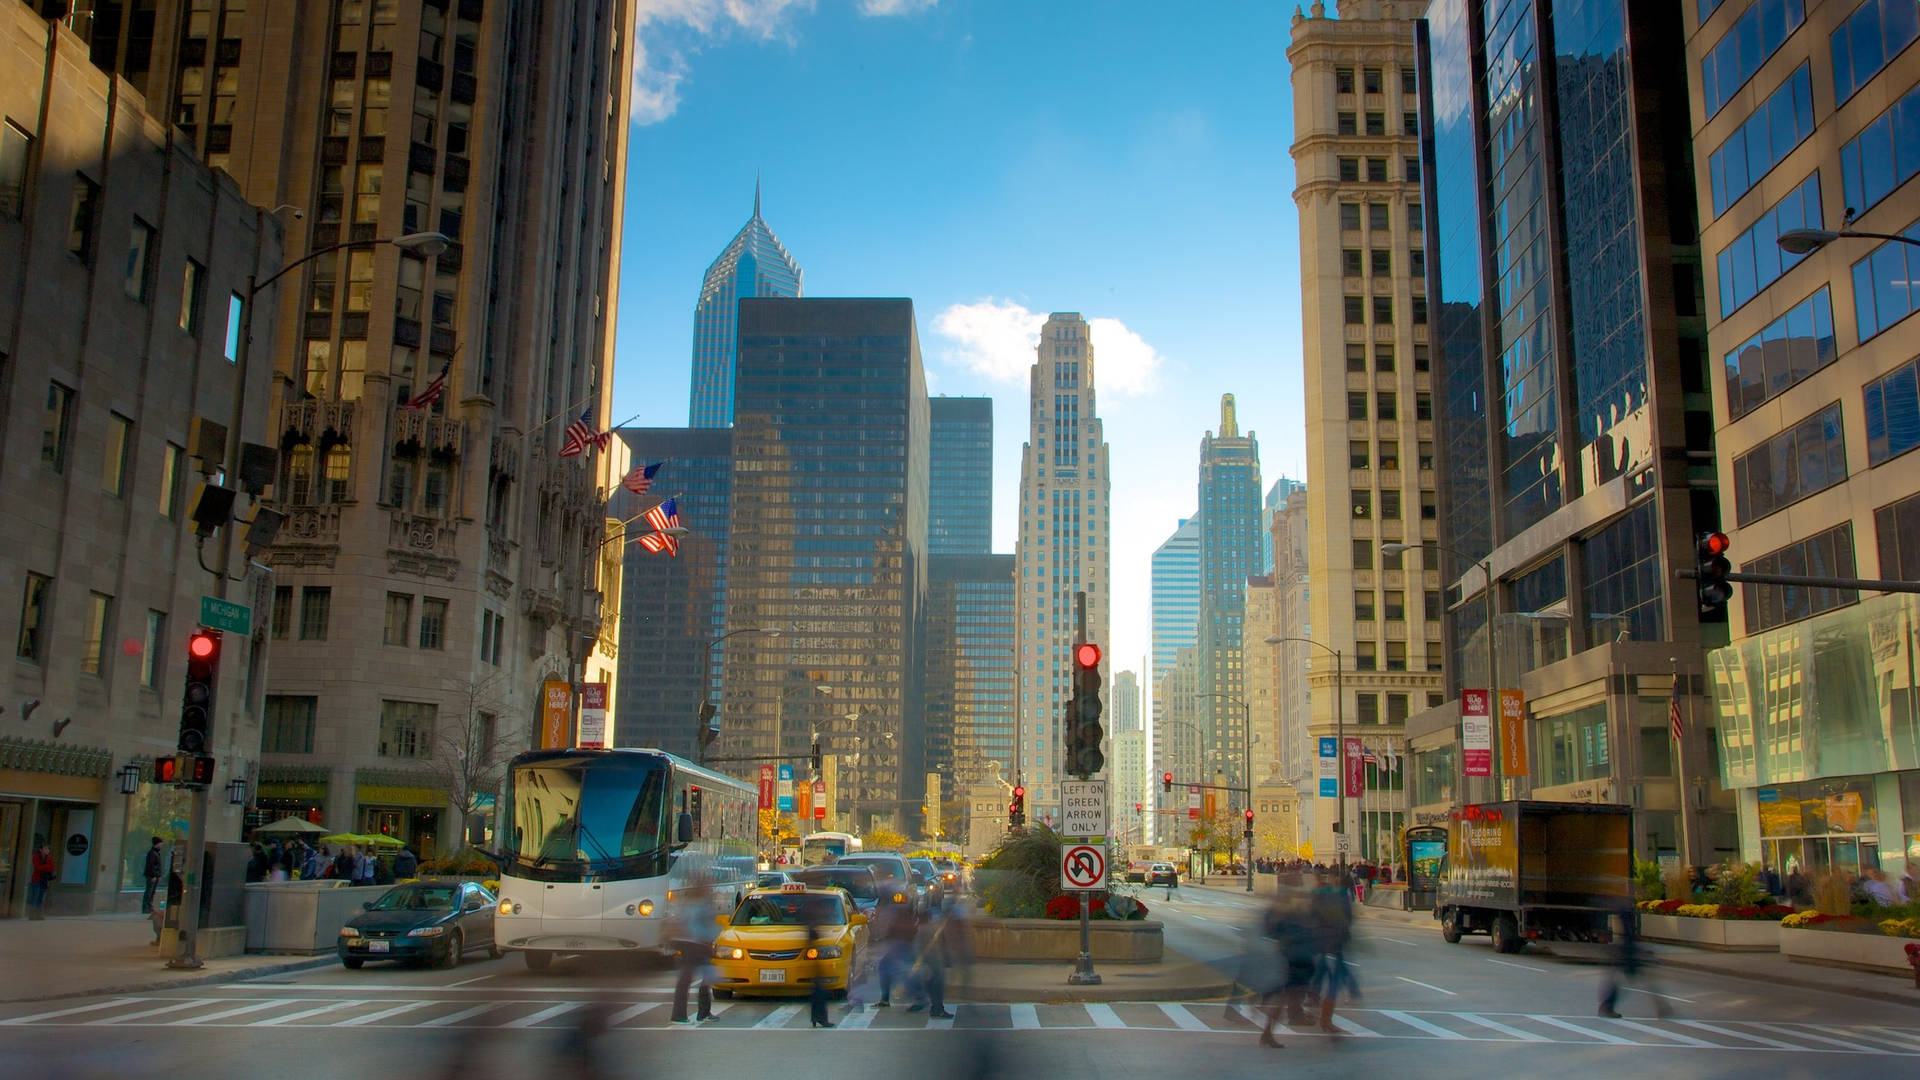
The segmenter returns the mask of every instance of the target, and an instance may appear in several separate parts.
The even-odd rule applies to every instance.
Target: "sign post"
[[[581,748],[599,749],[605,748],[608,692],[608,683],[583,683],[581,687],[581,705],[577,746]]]

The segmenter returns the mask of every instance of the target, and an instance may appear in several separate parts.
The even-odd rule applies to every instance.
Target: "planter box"
[[[1726,951],[1776,952],[1780,949],[1781,932],[1779,922],[1772,920],[1732,920],[1697,918],[1642,912],[1640,916],[1641,936],[1651,941]]]
[[[1079,924],[1077,920],[982,918],[973,919],[970,929],[975,959],[1017,963],[1047,963],[1075,960],[1079,954]],[[1093,920],[1090,925],[1090,954],[1094,961],[1104,963],[1158,963],[1163,957],[1163,923],[1152,919],[1135,921]]]
[[[1913,969],[1906,959],[1904,948],[1915,939],[1890,937],[1877,932],[1869,934],[1828,931],[1816,929],[1782,928],[1779,933],[1781,952],[1793,961],[1848,968],[1911,977]]]

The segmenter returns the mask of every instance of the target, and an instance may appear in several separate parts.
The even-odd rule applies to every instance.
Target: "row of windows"
[[[1710,176],[1715,217],[1719,216],[1765,176],[1812,132],[1814,123],[1809,65],[1803,63],[1764,103],[1709,156]]]
[[[51,642],[54,584],[51,576],[28,572],[24,579],[15,659],[37,665],[46,662]],[[80,673],[105,679],[111,654],[108,645],[114,638],[114,596],[96,591],[88,591],[79,660]],[[138,657],[140,686],[151,689],[158,688],[166,648],[166,613],[149,609],[146,616],[142,649]]]
[[[1851,577],[1856,576],[1852,523],[1846,523],[1768,553],[1742,565],[1741,570],[1749,573]],[[1791,586],[1743,584],[1748,633],[1755,633],[1858,601],[1858,593],[1853,590]]]
[[[1364,159],[1366,182],[1375,183],[1389,182],[1387,158],[1369,157]],[[1360,182],[1362,173],[1362,159],[1357,157],[1339,157],[1338,162],[1338,175],[1342,182]],[[1421,180],[1420,158],[1406,155],[1402,160],[1402,182],[1418,184]]]
[[[1372,460],[1377,460],[1380,470],[1397,471],[1401,466],[1399,446],[1397,442],[1385,441],[1373,444],[1363,441],[1350,441],[1350,470],[1369,470]],[[1424,472],[1434,469],[1434,443],[1427,441],[1419,441],[1416,468]]]
[[[72,450],[75,392],[61,383],[50,381],[43,416],[40,461],[56,473],[64,473]],[[105,427],[101,468],[101,490],[111,497],[124,497],[127,493],[136,442],[133,420],[110,411]],[[161,461],[155,508],[161,517],[171,519],[176,516],[186,475],[185,449],[167,442]]]
[[[1911,0],[1866,0],[1831,34],[1830,41],[1836,105],[1843,103],[1920,35],[1920,5]]]
[[[1361,277],[1364,272],[1375,278],[1387,278],[1392,276],[1391,251],[1384,249],[1375,248],[1368,251],[1364,270],[1361,249],[1342,249],[1342,272],[1344,277]],[[1415,247],[1408,252],[1408,274],[1415,279],[1422,279],[1425,275],[1424,250]]]
[[[1388,136],[1385,112],[1371,111],[1360,114],[1350,111],[1342,111],[1337,114],[1337,134],[1344,136],[1355,136],[1363,134],[1369,136]],[[1414,110],[1402,111],[1399,135],[1412,136],[1418,134],[1418,114]],[[1360,129],[1364,123],[1364,132]]]
[[[1390,204],[1381,202],[1369,202],[1364,204],[1366,208],[1367,229],[1378,232],[1390,229]],[[1362,203],[1357,202],[1341,202],[1339,209],[1341,230],[1359,230],[1361,226]],[[1422,232],[1424,228],[1421,203],[1411,202],[1406,205],[1405,223],[1409,232]]]
[[[383,643],[390,646],[407,647],[413,640],[413,605],[415,597],[411,594],[388,592],[386,596],[385,621]],[[449,601],[443,598],[421,597],[417,639],[417,648],[439,650],[444,648]]]
[[[1865,126],[1858,136],[1841,149],[1840,159],[1846,205],[1857,214],[1864,213],[1920,171],[1920,85],[1916,85],[1878,117]],[[1920,2],[1910,6],[1920,11]]]
[[[1726,318],[1796,265],[1804,256],[1786,252],[1778,244],[1779,235],[1791,230],[1822,227],[1819,174],[1816,170],[1791,192],[1786,195],[1717,255],[1721,311],[1721,318]]]
[[[1375,343],[1371,350],[1374,372],[1391,373],[1396,370],[1395,349],[1391,343]],[[1368,346],[1361,343],[1348,343],[1346,347],[1347,371],[1351,373],[1365,373],[1368,369]],[[1416,343],[1413,347],[1413,369],[1416,373],[1429,372],[1431,368],[1429,345]]]
[[[1373,419],[1383,421],[1394,421],[1398,419],[1397,402],[1398,394],[1390,391],[1381,391],[1373,395]],[[1368,393],[1355,391],[1348,393],[1348,418],[1351,422],[1368,420]],[[1415,395],[1415,420],[1428,421],[1432,419],[1432,396],[1424,391]]]
[[[1415,658],[1416,667],[1409,668],[1408,649],[1406,642],[1386,642],[1383,654],[1375,641],[1360,640],[1355,642],[1351,669],[1359,672],[1378,671],[1442,671],[1443,648],[1440,642],[1426,643],[1424,656]],[[1363,713],[1361,722],[1367,722]]]
[[[1358,84],[1362,92],[1369,94],[1383,94],[1387,79],[1386,69],[1379,67],[1365,67],[1359,70]],[[1356,70],[1351,67],[1335,68],[1336,93],[1351,94],[1356,91]],[[1411,96],[1417,94],[1417,82],[1415,69],[1401,67],[1398,71],[1402,95]]]
[[[437,706],[430,703],[382,700],[377,750],[382,757],[433,758]],[[268,695],[265,701],[261,750],[266,753],[309,754],[314,752],[318,697],[305,695]],[[496,735],[497,718],[489,713],[479,713],[472,747],[457,747],[480,759],[491,759]]]
[[[1367,298],[1358,296],[1345,296],[1344,301],[1344,320],[1346,325],[1364,325],[1367,321]],[[1393,322],[1393,297],[1376,295],[1371,297],[1372,323],[1376,325],[1387,325]],[[1428,323],[1429,306],[1426,297],[1412,297],[1410,301],[1411,320],[1413,325],[1424,325]]]
[[[1402,516],[1402,494],[1399,490],[1388,488],[1379,492],[1379,517],[1383,520],[1400,520]],[[1374,493],[1370,490],[1363,489],[1350,492],[1351,512],[1354,519],[1367,520],[1374,518]],[[1437,520],[1437,497],[1432,491],[1422,491],[1420,495],[1420,517],[1424,520]]]
[[[1836,401],[1734,460],[1734,480],[1737,521],[1743,526],[1846,479],[1847,469],[1840,403]]]
[[[1767,326],[1756,335],[1725,355],[1724,368],[1730,415],[1736,419],[1831,363],[1836,355],[1829,289],[1825,286]]]
[[[1804,0],[1755,0],[1702,60],[1702,85],[1706,101],[1706,117],[1711,118],[1733,97],[1804,20]]]

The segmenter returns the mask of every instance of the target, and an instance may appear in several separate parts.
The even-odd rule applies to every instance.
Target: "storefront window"
[[[1830,868],[1856,874],[1864,866],[1878,866],[1879,824],[1872,777],[1847,777],[1819,781],[1763,787],[1758,790],[1758,819],[1765,861],[1785,873],[1798,869],[1810,874]]]
[[[175,846],[187,842],[191,795],[188,791],[170,786],[143,783],[136,794],[128,798],[127,822],[120,847],[118,887],[122,891],[140,891],[144,889],[144,869],[145,857],[154,836],[160,836],[167,846],[162,851],[170,852]]]
[[[1608,734],[1607,707],[1604,702],[1562,715],[1540,719],[1535,726],[1540,786],[1548,786],[1608,777],[1611,773],[1611,758]]]
[[[1433,750],[1415,752],[1411,759],[1413,791],[1411,797],[1411,805],[1451,803],[1458,768],[1454,746],[1450,743]]]

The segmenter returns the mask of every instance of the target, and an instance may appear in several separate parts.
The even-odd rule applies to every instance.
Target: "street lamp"
[[[1920,239],[1900,234],[1860,231],[1848,229],[1832,230],[1807,228],[1788,230],[1777,237],[1779,247],[1790,254],[1804,255],[1816,250],[1837,239],[1873,239],[1885,241],[1896,241],[1920,247]]]
[[[700,756],[703,760],[708,746],[720,735],[717,722],[718,708],[711,700],[712,658],[713,650],[726,640],[737,635],[755,633],[771,637],[778,637],[783,632],[777,627],[746,627],[727,632],[703,643],[703,665],[701,697],[697,712],[699,729],[696,733],[696,743]]]
[[[1241,706],[1243,714],[1243,751],[1240,764],[1240,777],[1246,801],[1243,809],[1252,810],[1251,759],[1251,731],[1250,706],[1244,700],[1222,693],[1202,693],[1202,697],[1219,698]],[[1247,857],[1246,864],[1246,891],[1250,893],[1254,890],[1253,875],[1253,841],[1249,822],[1246,838]]]
[[[1488,703],[1487,707],[1491,749],[1497,758],[1499,750],[1498,744],[1499,683],[1497,661],[1497,590],[1488,559],[1475,560],[1456,549],[1429,540],[1425,545],[1451,554],[1456,558],[1478,567],[1482,573],[1486,602],[1486,620],[1488,643]],[[1461,805],[1468,803],[1468,778],[1466,773],[1464,735],[1465,711],[1462,707],[1461,732],[1457,746],[1458,774]],[[1421,549],[1423,545],[1391,542],[1382,545],[1381,550],[1389,554]]]
[[[1300,636],[1268,636],[1263,643],[1271,646],[1289,642],[1303,643],[1322,650],[1333,657],[1335,665],[1336,729],[1337,760],[1341,763],[1340,774],[1336,780],[1337,808],[1337,832],[1340,837],[1348,836],[1346,807],[1347,797],[1345,793],[1346,775],[1345,755],[1347,751],[1344,739],[1344,666],[1342,652],[1311,638]],[[1340,849],[1341,841],[1336,839],[1337,860],[1344,874],[1347,863],[1347,852]]]

